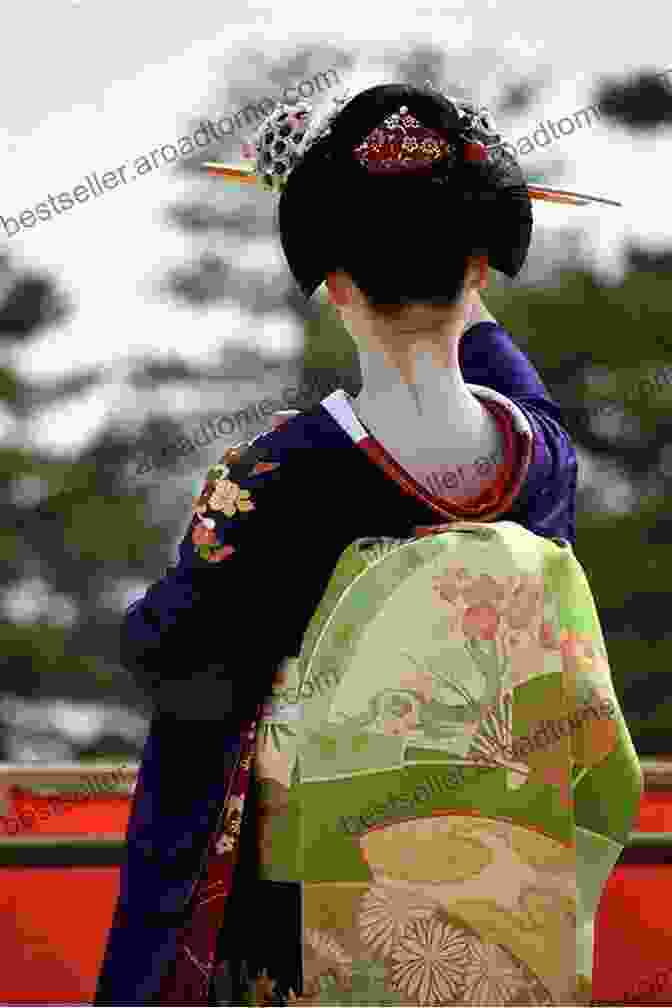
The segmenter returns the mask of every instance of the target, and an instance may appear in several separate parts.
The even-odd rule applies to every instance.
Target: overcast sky
[[[553,11],[543,4],[472,1],[467,8],[421,7],[395,12],[388,6],[384,25],[378,9],[345,2],[332,8],[280,5],[258,8],[191,1],[187,4],[51,0],[50,4],[22,0],[5,20],[0,79],[4,99],[0,127],[0,216],[15,216],[60,191],[70,191],[93,170],[101,174],[185,133],[190,118],[204,109],[216,82],[253,80],[240,64],[239,49],[251,46],[276,56],[313,38],[360,53],[361,73],[351,81],[356,88],[390,78],[387,60],[405,44],[432,42],[453,53],[457,77],[486,104],[507,83],[531,73],[547,82],[540,103],[505,127],[509,139],[533,132],[540,119],[556,120],[586,105],[597,77],[672,66],[660,4],[647,0],[622,10],[569,1]],[[279,354],[295,347],[299,333],[282,317],[254,330],[234,305],[198,314],[177,307],[153,292],[159,276],[194,252],[191,240],[164,225],[164,207],[194,185],[176,178],[168,165],[6,240],[0,225],[0,240],[21,262],[46,267],[75,301],[77,313],[69,325],[46,332],[14,358],[19,370],[36,381],[100,364],[109,378],[92,396],[61,411],[60,419],[34,428],[38,443],[58,449],[83,443],[110,415],[129,407],[123,378],[133,357],[179,353],[187,360],[207,362],[226,341],[253,342]],[[672,161],[671,130],[638,142],[603,123],[562,138],[534,163],[555,162],[559,152],[570,161],[568,171],[550,182],[623,201],[624,209],[571,209],[535,204],[537,222],[557,226],[584,221],[597,266],[617,279],[624,237],[668,244],[672,230],[669,189]],[[240,252],[275,269],[280,262],[276,248],[247,247]]]

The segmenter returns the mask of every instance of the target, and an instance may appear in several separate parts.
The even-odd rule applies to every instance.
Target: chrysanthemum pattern
[[[404,889],[382,886],[377,886],[367,892],[363,898],[359,918],[359,931],[363,940],[378,956],[385,958],[389,956],[404,931],[413,920],[427,919],[432,915],[433,909],[425,900]]]
[[[319,972],[332,972],[343,985],[348,986],[352,978],[352,968],[353,962],[352,958],[331,935],[318,929],[306,928],[304,932],[305,941],[314,956],[319,962]]]
[[[471,960],[465,970],[465,989],[462,999],[464,1003],[478,1006],[506,1004],[527,986],[523,973],[506,950],[499,945],[474,941],[470,946]]]
[[[410,1004],[425,1005],[440,1005],[457,1000],[464,987],[464,976],[471,960],[470,945],[471,939],[467,932],[447,925],[435,917],[413,922],[403,933],[392,954],[391,983]]]

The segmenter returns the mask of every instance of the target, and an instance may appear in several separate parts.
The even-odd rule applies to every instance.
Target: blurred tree
[[[124,439],[107,434],[75,461],[63,461],[31,447],[27,424],[47,406],[70,401],[96,384],[101,377],[94,373],[38,387],[19,377],[7,364],[0,374],[0,406],[6,437],[0,452],[0,497],[3,519],[0,535],[0,651],[3,667],[2,690],[25,697],[47,696],[91,699],[124,691],[118,664],[119,611],[101,602],[113,584],[134,574],[139,578],[156,563],[167,533],[146,526],[142,498],[124,494],[120,474],[129,449]],[[14,266],[7,255],[0,257],[0,338],[8,361],[12,350],[41,334],[44,328],[65,322],[73,309],[68,298],[56,289],[50,276]],[[138,702],[138,691],[128,682],[125,696]]]
[[[226,184],[205,174],[202,168],[204,157],[202,149],[192,158],[184,158],[175,169],[194,179],[193,194],[188,201],[168,207],[169,221],[193,238],[194,256],[188,263],[170,272],[164,281],[164,290],[180,303],[210,308],[235,300],[245,310],[256,316],[285,311],[300,323],[316,318],[316,309],[299,295],[279,253],[275,227],[276,199],[264,191]],[[241,143],[252,138],[263,118],[258,109],[264,98],[279,102],[283,100],[283,89],[304,83],[306,91],[313,90],[313,96],[306,99],[316,104],[327,103],[344,93],[346,75],[353,63],[352,55],[337,47],[325,45],[305,45],[276,60],[268,54],[252,50],[242,53],[236,83],[217,86],[207,108],[184,132],[193,131],[202,122],[223,120],[223,113],[245,125],[207,149],[207,159],[239,162]],[[243,247],[248,258],[251,248],[258,252],[258,263],[241,263]]]
[[[523,80],[514,84],[506,85],[500,100],[495,111],[495,118],[500,115],[517,114],[526,110],[537,96],[541,86],[539,82],[531,80]]]
[[[643,71],[624,81],[607,79],[599,86],[596,101],[602,113],[609,119],[627,127],[633,134],[649,131],[659,126],[672,124],[672,88],[668,74],[672,74],[672,71],[660,73]]]
[[[428,80],[434,87],[443,92],[460,96],[463,92],[463,88],[458,81],[447,82],[447,69],[448,63],[446,49],[431,45],[421,45],[412,48],[399,62],[396,79],[417,87],[424,87]]]

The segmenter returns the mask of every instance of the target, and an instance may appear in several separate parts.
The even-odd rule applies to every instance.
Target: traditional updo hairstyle
[[[293,276],[306,298],[311,297],[330,271],[342,270],[352,278],[373,311],[387,317],[410,305],[454,306],[462,294],[468,256],[486,255],[490,266],[513,279],[520,272],[528,253],[532,231],[531,201],[518,162],[501,141],[487,112],[458,99],[449,99],[431,89],[388,83],[363,90],[329,118],[327,132],[317,137],[290,173],[279,201],[279,228],[283,250]],[[404,107],[425,127],[437,131],[453,148],[452,154],[425,167],[422,173],[375,174],[359,161],[354,151],[384,120]],[[489,147],[486,160],[469,160],[469,145]]]

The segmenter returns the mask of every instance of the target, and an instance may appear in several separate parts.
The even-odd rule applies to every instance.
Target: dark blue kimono
[[[437,514],[416,496],[407,493],[363,452],[322,404],[252,442],[252,463],[232,468],[231,479],[252,492],[256,510],[217,522],[218,538],[235,547],[235,554],[219,563],[209,563],[195,553],[190,528],[180,546],[178,564],[127,609],[122,634],[123,662],[154,699],[155,711],[143,756],[127,836],[127,856],[121,872],[120,894],[99,979],[96,1004],[138,1005],[155,1003],[161,979],[174,958],[177,937],[224,799],[226,778],[237,753],[240,724],[270,692],[274,671],[283,658],[299,654],[303,633],[324,591],[340,554],[355,539],[366,536],[411,537],[416,526],[438,524]],[[517,407],[528,427],[529,447],[524,480],[508,510],[496,517],[516,521],[539,535],[574,540],[577,461],[569,436],[536,371],[501,326],[484,321],[468,330],[461,339],[460,358],[465,382],[494,390]],[[247,897],[237,881],[232,900],[254,905],[254,844],[245,844],[251,814],[246,811],[241,852]],[[274,919],[267,947],[282,941],[282,920]],[[258,459],[280,464],[253,476],[252,467]],[[241,929],[229,928],[227,941],[235,946]],[[255,920],[254,937],[263,946],[265,939]],[[276,953],[287,964],[289,948]]]

